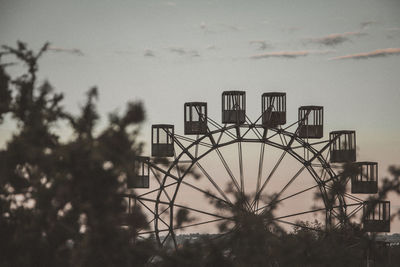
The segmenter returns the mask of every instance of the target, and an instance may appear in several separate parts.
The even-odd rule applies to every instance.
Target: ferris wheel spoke
[[[309,161],[310,162],[314,161],[317,158],[322,155],[322,153],[328,149],[331,145],[332,142],[335,142],[333,141],[337,139],[333,139],[330,141],[315,154],[314,155]]]
[[[364,200],[355,196],[345,192],[344,194],[343,192],[343,196],[344,196],[352,200],[360,203],[364,201]],[[328,184],[326,185],[328,189],[332,189],[334,188],[330,185]],[[338,195],[336,195],[335,200],[337,199]]]
[[[147,231],[145,232],[141,232],[146,229],[143,227],[140,228],[136,229],[136,235],[140,235],[147,234],[150,232],[154,232],[154,230]],[[155,217],[147,223],[149,225],[153,223],[155,219]]]
[[[212,148],[212,145],[207,143],[196,140],[188,137],[176,134],[173,135],[178,139],[193,143],[196,143],[196,145],[201,145],[208,148]]]
[[[311,146],[322,144],[329,142],[329,140],[324,140],[322,141],[311,143],[308,144]],[[292,149],[296,149],[304,147],[301,145],[297,146],[292,147]]]
[[[320,157],[325,150],[326,152],[329,147],[330,149],[331,144],[335,142],[339,137],[339,135],[331,139],[326,141],[327,144],[325,145],[316,153],[313,152],[314,154],[312,158],[308,160],[310,161],[308,162],[313,162],[316,158]]]
[[[263,116],[264,113],[268,111],[266,110],[264,111],[263,111],[259,117],[258,117],[254,123],[255,124],[256,124],[260,121]]]
[[[209,116],[207,117],[207,121],[211,124],[216,128],[218,129],[222,129],[223,127]]]
[[[162,211],[164,212],[162,212],[158,214],[157,214],[154,212],[152,212],[152,213],[154,217],[148,224],[150,224],[150,223],[155,221],[158,226],[158,221],[161,221],[166,227],[170,227],[161,217],[162,214],[166,212],[165,211],[169,209],[171,207],[167,207],[167,208]],[[142,205],[146,207],[147,210],[151,210],[141,201],[140,201]]]
[[[189,207],[184,205],[178,204],[173,203],[173,206],[176,207],[181,208],[195,212],[219,218],[221,219],[232,220],[232,218],[227,217],[220,215],[209,212],[194,208]]]
[[[176,239],[175,232],[174,231],[170,231],[170,234],[172,238],[175,248],[179,247],[178,246]]]
[[[164,245],[168,238],[171,234],[172,233],[168,230],[170,229],[167,230],[169,231],[161,243],[161,245]]]
[[[321,180],[321,181],[325,181],[328,173],[325,169],[325,168],[322,167],[320,174]]]
[[[133,197],[135,198],[139,198],[150,194],[155,192],[160,191],[160,188],[155,188],[157,189],[154,189],[145,193],[135,196]],[[165,188],[178,184],[177,180],[176,182],[174,182],[170,184],[163,186],[162,187]],[[159,186],[161,187],[161,185]]]
[[[262,135],[255,126],[255,122],[254,124],[247,115],[245,116],[247,121],[249,125],[249,130],[247,131],[252,130],[255,135],[256,135],[259,140],[262,140]]]
[[[233,128],[225,127],[224,126],[225,130],[224,128],[224,133],[229,136],[234,140],[235,140],[241,135],[236,135],[229,131]]]
[[[284,130],[282,134],[282,135],[285,142],[287,148],[288,142],[286,138],[286,134],[284,134]]]
[[[327,169],[325,168],[327,165],[328,160],[327,159],[328,155],[326,155],[323,159],[323,161],[321,161],[321,167],[320,165],[321,169],[322,167],[320,175],[321,179],[321,181],[325,181],[326,184],[327,179],[326,179],[328,175],[329,174]],[[333,180],[331,177],[330,180]]]
[[[243,134],[241,137],[242,138],[246,137],[248,133],[249,133],[252,128],[251,125]],[[253,131],[254,133],[254,130]]]
[[[306,192],[321,186],[328,182],[332,180],[334,178],[332,178],[328,180],[310,187],[309,187],[305,189],[295,193],[283,198],[279,199],[277,199],[274,203],[270,203],[262,207],[257,209],[256,212],[267,208],[271,206],[272,204],[276,204],[283,201],[287,199],[289,199],[298,195]]]
[[[163,211],[158,214],[158,216],[160,216],[164,213],[169,209],[170,209],[170,206],[166,207]]]
[[[216,151],[220,159],[232,181],[236,188],[238,193],[243,194],[241,188],[240,188],[236,178],[235,177],[232,172],[230,168],[222,154],[218,148],[216,148]],[[251,206],[247,199],[245,197],[244,200],[247,207],[251,210]]]
[[[299,123],[301,121],[299,120],[282,129],[281,132],[286,132],[286,130]],[[277,130],[274,134],[267,138],[266,138],[267,140],[271,139],[280,133],[278,132]]]
[[[185,181],[182,181],[182,185],[183,184],[192,188],[193,189],[198,191],[202,193],[207,196],[211,197],[221,202],[223,202],[228,205],[232,206],[232,203],[229,202],[225,200],[218,197],[211,193],[191,184]]]
[[[237,189],[239,193],[240,192],[241,192],[239,185],[236,178],[234,176],[229,166],[223,156],[218,147],[216,148],[216,152],[220,159],[223,165],[231,179],[231,180]]]
[[[155,216],[153,216],[153,218],[149,221],[146,222],[146,226],[138,226],[135,231],[137,233],[135,234],[139,234],[142,232],[139,232],[145,229],[149,229],[147,227],[153,223],[155,219]],[[129,226],[127,227],[131,226],[129,222],[127,223],[122,223],[123,226]],[[125,215],[129,215],[132,213],[125,213]],[[153,211],[152,213],[154,214]]]
[[[179,181],[182,181],[182,177],[179,167],[177,160],[176,152],[174,149],[174,156],[176,164],[175,163],[175,168],[177,172]],[[192,162],[193,160],[195,158],[192,158]]]
[[[363,200],[361,199],[348,193],[345,193],[342,195],[353,200],[354,201],[361,203],[365,200]]]
[[[258,192],[256,192],[255,197],[255,198],[253,201],[251,206],[255,206],[254,207],[258,205],[257,202],[258,202],[263,190],[264,190],[266,186],[277,169],[282,161],[287,152],[285,149],[281,155],[277,162],[276,163],[274,167],[269,174],[267,178],[263,184]]]
[[[234,135],[227,130],[229,129],[225,126],[227,125],[226,123],[223,127],[216,122],[212,119],[209,116],[208,119],[207,117],[208,121],[209,122],[215,127],[218,129],[222,130],[221,133],[224,133],[234,140],[236,139],[235,135]]]
[[[190,224],[188,225],[179,226],[172,228],[175,230],[187,228],[192,227],[208,224],[218,222],[223,220],[227,220],[225,219],[220,218],[218,219],[210,220],[197,223]]]
[[[171,199],[167,192],[166,191],[164,185],[163,187],[159,177],[158,176],[151,167],[150,170],[153,174],[157,181],[160,186],[160,188],[162,188],[163,193],[164,193],[169,201],[171,201]]]
[[[306,214],[318,212],[322,211],[326,211],[326,210],[325,206],[324,208],[319,208],[296,213],[286,215],[277,217],[270,219],[270,221],[279,220],[281,219],[293,217]],[[346,207],[360,205],[357,203],[355,204],[349,204],[345,205]],[[331,208],[334,209],[340,208],[343,206],[339,205]]]
[[[194,208],[189,207],[184,205],[173,203],[171,203],[163,201],[159,201],[151,199],[147,199],[142,198],[142,200],[148,200],[146,201],[157,203],[166,205],[171,206],[171,205],[175,207],[181,208],[199,213],[201,213],[207,215],[212,216],[223,219],[232,220],[232,218],[227,217],[209,212]]]
[[[222,133],[220,133],[218,138],[216,144],[219,144],[221,140],[223,135],[223,131],[220,132]]]
[[[237,138],[239,139],[241,138],[245,138],[250,131],[253,130],[253,131],[257,137],[259,141],[260,139],[261,141],[261,139],[254,130],[252,126],[250,124],[249,127],[242,135],[241,137],[239,134]]]
[[[258,192],[260,188],[262,175],[263,165],[264,161],[265,147],[265,142],[261,143],[260,155],[259,159],[258,170],[257,182],[256,187],[256,191],[254,192]],[[258,208],[258,202],[256,202],[256,204],[254,207],[255,210],[259,209]]]
[[[169,177],[177,181],[179,181],[179,177],[176,176],[172,174],[168,171],[165,170],[161,168],[155,164],[149,164],[150,168],[151,171],[152,168],[160,172],[166,176],[167,177]],[[192,162],[191,160],[190,162]]]
[[[342,195],[349,198],[350,199],[357,202],[362,203],[364,200],[360,198],[350,194],[346,192],[345,191]],[[334,178],[340,177],[340,175],[336,175],[338,176],[333,177],[330,179],[324,182],[328,189],[333,189],[333,186],[329,184],[326,183],[330,181],[336,182]],[[346,180],[345,184],[347,184],[351,178],[350,177]],[[335,199],[336,200],[339,196],[337,193]]]
[[[278,199],[273,203],[268,204],[260,208],[256,209],[256,212],[267,208],[271,206],[272,204],[276,204],[283,201],[291,198],[306,192],[316,188],[320,186],[321,185],[317,184],[315,185],[310,187],[295,193],[288,196],[284,198]]]
[[[196,162],[196,165],[202,172],[207,178],[210,182],[217,190],[224,199],[232,205],[232,203],[229,199],[224,192],[213,179],[206,171],[199,162]]]
[[[138,201],[149,211],[151,211],[149,212],[153,214],[154,217],[156,215],[153,210],[151,210],[144,202],[143,204],[143,200],[142,202],[139,198]]]
[[[143,206],[155,216],[154,218],[156,218],[162,222],[165,226],[169,227],[169,225],[159,216],[161,215],[156,215],[149,207],[140,200],[138,200]],[[153,220],[150,222],[149,222],[150,224]]]
[[[195,157],[197,160],[198,156],[199,148],[199,144],[197,143],[196,142],[195,149]],[[199,137],[199,134],[197,134],[196,138],[198,141]]]
[[[351,212],[347,215],[347,220],[351,220],[349,219],[351,218],[357,214],[361,209],[362,211],[363,206],[363,203],[360,203],[359,206],[358,206]]]
[[[323,164],[319,163],[315,163],[311,164],[311,167],[316,168],[322,168],[323,166]],[[322,173],[321,176],[322,178]]]
[[[363,206],[362,202],[358,207],[355,208],[352,212],[348,214],[346,219],[349,220],[354,216],[361,210],[362,210]],[[336,228],[341,225],[341,222],[340,222],[336,224],[335,227]]]
[[[301,167],[299,171],[296,172],[296,173],[282,189],[273,199],[269,204],[269,206],[271,206],[275,204],[278,199],[296,179],[306,168],[304,165],[303,167]],[[264,213],[267,211],[265,210],[262,212]],[[269,208],[268,212],[270,210]]]
[[[195,158],[190,152],[188,148],[185,148],[185,147],[179,140],[175,135],[174,133],[174,135],[170,135],[174,141],[174,143],[176,143],[182,151],[184,153],[189,157],[192,161],[196,159]],[[175,162],[179,161],[177,159],[176,151],[174,148],[174,152]],[[176,165],[177,167],[177,164]]]
[[[263,140],[263,134],[260,133],[257,127],[252,127],[250,124],[250,127],[251,129],[260,141]]]
[[[280,132],[279,137],[283,146],[287,146],[288,145],[284,140],[282,137],[282,135]]]
[[[241,142],[238,142],[238,146],[239,162],[240,178],[241,192],[244,196],[245,192],[244,176],[243,173],[243,160],[242,147]]]

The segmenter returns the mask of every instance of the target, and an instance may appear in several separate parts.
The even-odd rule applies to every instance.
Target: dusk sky
[[[167,1],[153,0],[143,1],[115,0],[111,1],[0,0],[0,44],[13,46],[18,39],[37,49],[49,40],[51,49],[43,58],[40,65],[40,81],[49,80],[56,90],[65,93],[65,108],[77,112],[87,90],[95,84],[100,89],[99,110],[105,123],[107,113],[118,109],[122,112],[127,101],[142,100],[148,117],[142,128],[142,139],[147,142],[148,155],[151,123],[174,123],[177,132],[183,134],[183,103],[191,101],[208,101],[208,114],[216,121],[221,121],[221,92],[227,90],[245,90],[247,95],[247,114],[255,120],[260,114],[262,93],[272,91],[287,92],[288,122],[297,121],[297,107],[304,105],[323,105],[325,112],[325,137],[332,130],[348,129],[357,131],[358,160],[379,161],[380,176],[387,175],[387,166],[400,163],[400,0],[294,1],[187,1]],[[15,127],[8,121],[0,127],[0,143],[3,147]],[[394,200],[391,208],[400,208],[400,200]],[[19,70],[17,66],[9,68],[11,72]],[[399,223],[395,222],[395,230],[400,231]]]

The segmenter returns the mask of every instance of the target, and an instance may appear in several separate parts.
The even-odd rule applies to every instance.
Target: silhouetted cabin
[[[278,92],[272,92],[268,93],[264,93],[262,96],[262,125],[267,128],[270,127],[274,128],[280,125],[284,125],[286,122],[286,93]]]
[[[369,194],[373,194],[378,192],[378,162],[358,162],[354,163],[357,169],[357,173],[352,176],[351,185],[351,192],[354,193]]]
[[[159,157],[170,157],[174,156],[174,143],[173,139],[174,131],[174,126],[172,125],[163,124],[160,124],[156,125],[152,125],[152,156]]]
[[[298,134],[301,138],[323,138],[323,106],[301,106],[298,111],[298,115],[299,125],[300,126]]]
[[[369,201],[365,201],[363,208],[363,229],[367,232],[390,232],[390,201],[374,201],[376,202]]]
[[[356,138],[355,131],[332,131],[330,134],[330,139],[331,143],[330,148],[330,162],[335,163],[356,162]]]
[[[184,133],[188,135],[206,134],[207,132],[207,103],[203,102],[190,102],[184,104]]]
[[[222,123],[228,123],[241,124],[245,123],[246,119],[246,106],[245,91],[224,91],[222,94]]]
[[[136,201],[132,196],[124,196],[123,199],[125,199],[127,204],[125,213],[121,213],[119,219],[119,225],[122,226],[132,226],[145,225],[146,223],[143,219],[142,212],[139,211],[138,208]]]
[[[136,157],[133,162],[134,168],[134,175],[132,176],[128,176],[127,181],[127,187],[130,188],[149,188],[149,157]]]
[[[129,226],[131,218],[132,208],[134,201],[132,198],[124,195],[120,197],[123,199],[127,206],[125,208],[125,212],[120,214],[119,220],[119,224],[122,226]]]

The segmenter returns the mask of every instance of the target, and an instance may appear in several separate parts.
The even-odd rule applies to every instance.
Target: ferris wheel
[[[127,192],[123,195],[129,201],[127,216],[138,206],[147,214],[148,226],[136,231],[138,236],[154,235],[160,246],[170,243],[178,247],[177,234],[198,232],[211,233],[223,232],[222,225],[234,225],[240,223],[236,214],[238,209],[245,214],[261,218],[266,227],[272,223],[284,227],[297,227],[317,230],[314,225],[301,222],[317,219],[325,224],[323,229],[342,226],[351,220],[361,220],[365,232],[390,232],[390,201],[368,202],[363,197],[378,192],[378,164],[374,162],[356,162],[356,133],[352,130],[330,131],[328,139],[324,139],[324,111],[322,106],[302,106],[298,108],[298,119],[290,124],[286,123],[287,117],[286,92],[269,92],[261,95],[261,115],[252,121],[246,114],[246,95],[244,91],[224,91],[222,95],[222,124],[209,117],[206,102],[192,102],[184,103],[184,136],[175,132],[174,125],[168,124],[151,125],[151,157],[137,157],[134,163],[136,175],[127,179]],[[353,170],[349,178],[344,178],[340,175],[349,165]]]

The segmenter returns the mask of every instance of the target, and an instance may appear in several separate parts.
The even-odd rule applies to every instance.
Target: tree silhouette
[[[27,70],[23,75],[13,78],[5,72],[8,64],[0,64],[0,119],[9,116],[17,125],[16,131],[0,153],[0,213],[1,249],[0,266],[131,266],[146,262],[148,253],[138,252],[134,249],[141,251],[139,245],[132,246],[132,240],[129,230],[120,228],[120,220],[126,209],[126,204],[118,194],[124,187],[126,177],[133,175],[133,158],[141,153],[142,144],[137,142],[138,127],[144,119],[144,109],[140,102],[129,102],[123,115],[115,113],[109,116],[109,124],[96,135],[95,130],[99,117],[96,109],[97,91],[95,87],[88,91],[86,103],[82,106],[79,115],[73,115],[64,110],[61,104],[64,95],[53,92],[53,88],[47,81],[37,86],[38,61],[48,48],[47,43],[36,53],[28,49],[24,43],[19,42],[16,48],[4,46],[0,59],[13,57],[23,63]],[[66,121],[73,134],[70,140],[62,142],[59,136],[64,129],[56,127]],[[136,223],[145,221],[142,213],[136,208]]]

